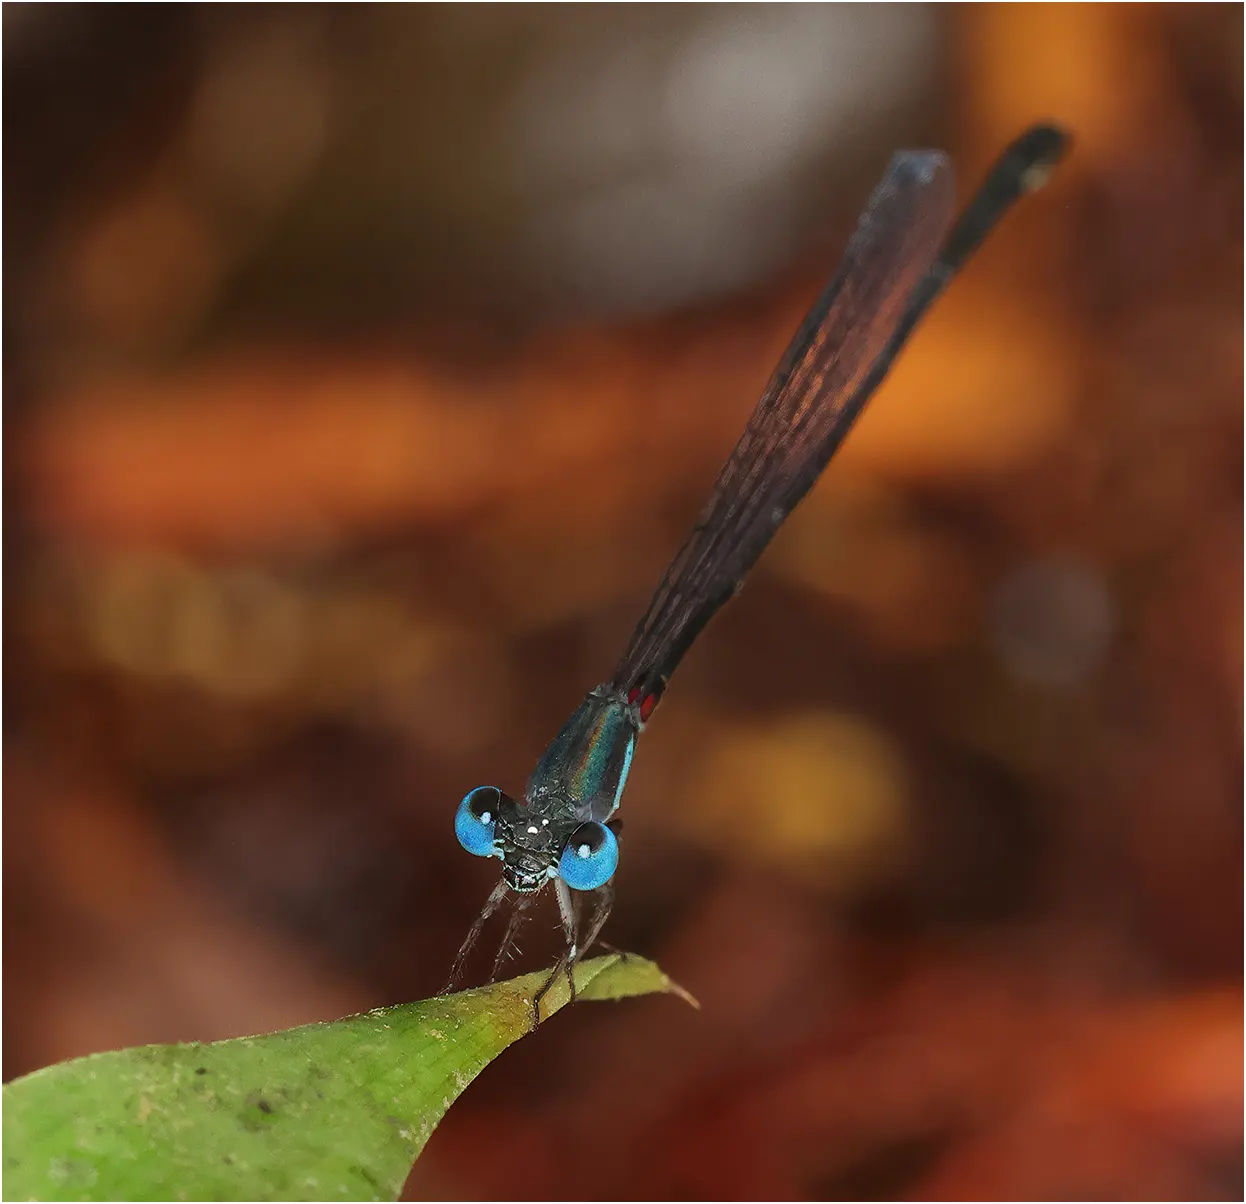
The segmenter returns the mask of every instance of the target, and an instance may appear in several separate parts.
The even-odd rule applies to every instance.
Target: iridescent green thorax
[[[626,783],[640,722],[637,712],[621,693],[604,686],[591,692],[548,746],[526,785],[525,800],[532,813],[547,815],[554,821],[573,818],[578,822],[607,820],[617,807]]]

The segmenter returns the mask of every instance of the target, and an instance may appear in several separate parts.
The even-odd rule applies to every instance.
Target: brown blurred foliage
[[[607,671],[893,147],[945,144],[967,190],[1003,144],[1032,119],[1057,118],[1078,142],[1050,187],[1017,210],[932,315],[831,470],[685,664],[643,742],[630,787],[611,941],[655,958],[703,1002],[696,1014],[663,999],[580,1009],[510,1051],[452,1110],[408,1184],[414,1198],[1239,1198],[1242,1190],[1242,11],[1229,6],[724,7],[6,6],[5,1076],[109,1046],[250,1033],[431,993],[491,883],[494,868],[461,854],[451,832],[456,800],[482,781],[516,790],[568,711]],[[558,948],[552,911],[522,960],[536,966]]]

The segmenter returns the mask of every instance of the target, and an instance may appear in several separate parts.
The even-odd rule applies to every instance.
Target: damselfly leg
[[[608,918],[613,904],[614,890],[612,881],[594,891],[594,907],[583,942],[578,939],[580,912],[580,893],[569,891],[561,881],[555,883],[566,947],[562,956],[534,998],[535,1024],[540,1024],[540,1003],[561,974],[565,974],[568,982],[570,1002],[574,1003],[576,999],[574,968],[598,941],[598,937]]]
[[[495,982],[503,963],[515,948],[515,936],[527,913],[527,909],[532,900],[532,896],[517,896],[490,972],[488,983]]]
[[[505,880],[499,880],[490,895],[459,949],[454,960],[449,977],[439,994],[447,994],[455,990],[461,978],[466,959],[479,938],[486,922],[497,909],[508,893],[508,889]]]

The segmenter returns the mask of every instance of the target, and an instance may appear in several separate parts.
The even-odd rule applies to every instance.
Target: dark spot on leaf
[[[252,1093],[247,1097],[246,1106],[239,1116],[239,1122],[244,1129],[254,1132],[268,1128],[278,1120],[275,1107],[269,1099],[256,1093]]]
[[[201,1076],[207,1074],[207,1068],[201,1066],[196,1069],[195,1074]]]
[[[223,1163],[227,1165],[233,1165],[233,1160],[232,1155],[226,1154],[222,1156]]]
[[[378,1199],[393,1198],[395,1189],[385,1184],[368,1168],[362,1165],[356,1165],[350,1169],[365,1180],[375,1191]]]

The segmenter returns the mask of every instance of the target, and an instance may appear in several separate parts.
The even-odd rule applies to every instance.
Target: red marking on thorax
[[[642,694],[642,685],[636,685],[629,690],[626,697],[627,705],[632,706],[638,706],[638,718],[641,723],[646,722],[656,707],[661,695],[661,691],[653,691]]]

